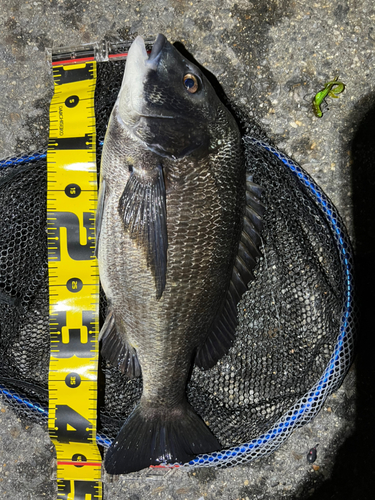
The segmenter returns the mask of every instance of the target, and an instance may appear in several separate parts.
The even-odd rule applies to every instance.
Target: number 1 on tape
[[[50,108],[50,136],[47,158],[47,176],[48,184],[47,207],[49,287],[50,301],[50,339],[49,402],[49,434],[56,448],[57,462],[58,500],[93,500],[102,498],[101,471],[101,456],[96,443],[99,291],[99,281],[97,263],[94,255],[95,243],[94,223],[97,200],[97,182],[94,98],[96,79],[96,62],[74,65],[60,65],[53,68],[55,89]]]

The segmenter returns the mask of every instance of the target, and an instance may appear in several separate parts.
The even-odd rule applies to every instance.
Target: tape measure
[[[58,500],[93,500],[102,498],[101,469],[101,456],[96,443],[98,345],[99,315],[99,280],[97,263],[94,255],[95,243],[94,223],[97,200],[97,181],[94,97],[96,81],[96,61],[68,65],[60,64],[53,66],[54,92],[50,108],[50,137],[47,155],[47,177],[48,183],[47,206],[49,287],[50,301],[50,334],[49,409],[48,427],[51,439],[56,449],[57,459]]]

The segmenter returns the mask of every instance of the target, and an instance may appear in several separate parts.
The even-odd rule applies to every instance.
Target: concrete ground
[[[45,47],[73,45],[102,39],[105,34],[119,32],[124,36],[139,34],[151,39],[161,31],[172,41],[181,41],[198,61],[214,73],[228,95],[259,123],[273,142],[306,169],[321,186],[339,209],[355,245],[357,262],[358,300],[361,311],[360,348],[356,363],[340,389],[328,399],[321,412],[312,423],[295,432],[283,446],[272,455],[247,465],[230,469],[203,469],[188,473],[181,471],[145,471],[113,480],[105,475],[105,500],[177,499],[181,500],[246,499],[372,499],[375,483],[373,460],[375,453],[373,425],[374,411],[373,329],[371,314],[373,303],[374,254],[375,116],[374,70],[375,66],[375,7],[372,0],[316,0],[310,3],[300,0],[194,0],[160,0],[156,2],[120,0],[44,0],[38,1],[2,0],[0,4],[0,158],[45,146],[48,139],[48,108],[53,89],[52,74],[46,60]],[[0,399],[0,498],[12,500],[55,499],[54,454],[47,432],[40,426],[23,424]],[[313,95],[337,74],[347,87],[339,99],[329,99],[329,109],[320,120],[313,114],[310,103]],[[312,465],[306,461],[307,451],[318,442],[318,460]]]

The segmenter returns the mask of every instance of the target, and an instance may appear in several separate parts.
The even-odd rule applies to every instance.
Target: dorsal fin
[[[234,341],[237,324],[237,305],[243,294],[247,289],[247,285],[254,277],[252,271],[255,267],[257,258],[262,255],[259,249],[261,242],[261,233],[263,226],[263,216],[266,209],[260,200],[263,190],[260,186],[254,183],[252,176],[248,175],[246,179],[246,207],[243,219],[243,226],[237,254],[234,263],[232,274],[227,293],[220,312],[215,319],[204,344],[199,348],[194,362],[202,369],[212,368],[223,355],[227,353]]]

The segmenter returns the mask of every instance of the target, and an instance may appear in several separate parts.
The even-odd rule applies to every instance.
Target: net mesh
[[[261,132],[234,109],[243,129],[247,166],[254,175],[254,181],[264,188],[263,202],[266,208],[262,238],[262,256],[254,273],[256,277],[238,305],[239,326],[233,348],[211,369],[203,372],[195,366],[187,389],[188,399],[225,448],[223,452],[200,456],[185,466],[224,466],[247,462],[275,450],[297,426],[303,425],[315,416],[329,394],[340,385],[351,363],[353,356],[355,317],[352,298],[353,288],[352,259],[349,239],[337,211],[313,180],[295,163],[265,142]],[[20,416],[45,424],[47,420],[49,347],[46,218],[46,153],[40,151],[0,161],[0,267],[0,391]],[[128,379],[102,359],[99,384],[99,443],[107,447],[141,395],[142,380]],[[95,99],[98,147],[98,165],[107,122],[121,83],[124,61],[98,64],[98,80]],[[105,298],[102,293],[100,310],[102,322],[105,315]]]

